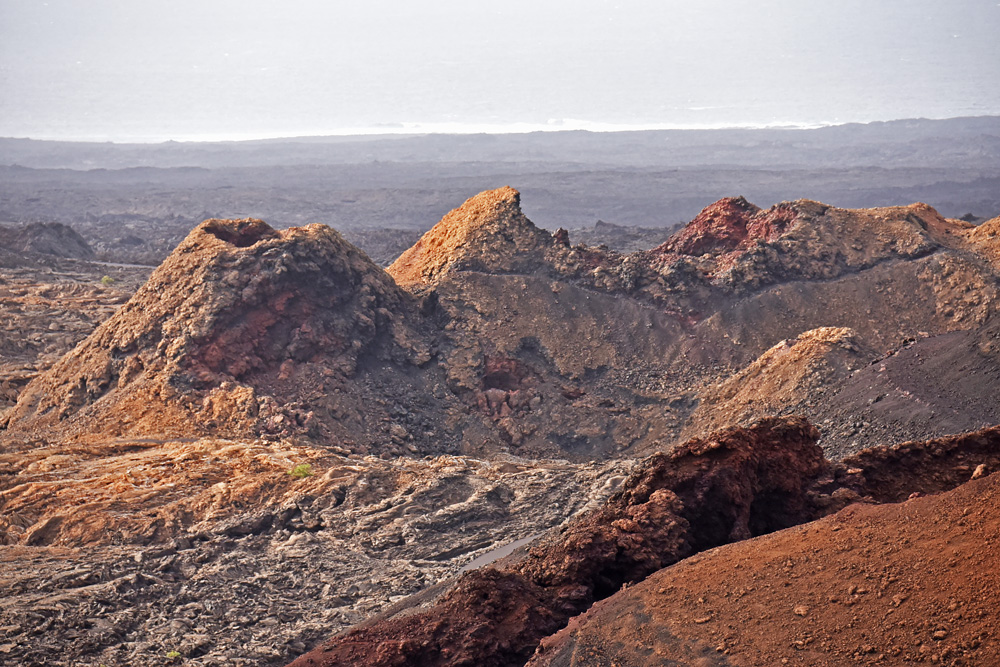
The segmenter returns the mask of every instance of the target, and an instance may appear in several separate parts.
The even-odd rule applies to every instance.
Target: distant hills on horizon
[[[160,137],[152,134],[147,139],[129,138],[93,138],[11,135],[0,135],[0,139],[12,138],[57,143],[111,144],[120,145],[201,144],[224,144],[258,142],[311,141],[345,141],[387,138],[409,138],[433,135],[455,136],[474,135],[501,135],[587,133],[601,134],[635,132],[699,132],[772,130],[787,131],[799,131],[851,126],[875,126],[899,123],[953,121],[969,119],[998,118],[1000,114],[976,114],[934,118],[918,116],[879,120],[800,122],[679,124],[659,123],[616,123],[570,119],[552,120],[546,123],[528,122],[494,123],[390,123],[361,127],[346,127],[327,132],[275,133],[260,132],[229,135],[190,134]]]
[[[764,207],[802,197],[849,209],[926,202],[947,217],[988,220],[1000,212],[1000,116],[935,120],[919,119],[825,127],[811,130],[757,129],[597,132],[575,131],[493,135],[489,134],[299,138],[217,143],[110,144],[0,139],[0,223],[60,222],[71,225],[101,252],[111,252],[120,261],[158,263],[197,223],[209,218],[261,218],[279,229],[318,221],[355,234],[352,240],[383,257],[369,242],[372,230],[400,230],[400,238],[426,230],[458,202],[480,191],[510,185],[526,194],[526,213],[543,228],[587,229],[599,220],[631,227],[667,229],[689,220],[713,201],[740,194]]]
[[[0,135],[0,141],[12,140],[61,144],[111,145],[120,146],[150,146],[184,144],[238,144],[310,141],[342,143],[383,139],[396,140],[435,136],[506,136],[533,135],[674,133],[789,132],[802,132],[864,127],[874,128],[927,126],[944,124],[973,126],[978,123],[1000,122],[1000,113],[952,116],[939,118],[919,116],[867,121],[799,123],[691,125],[621,124],[569,120],[548,123],[468,124],[388,124],[363,128],[346,128],[340,132],[263,135],[238,139],[167,139],[143,141],[128,141],[108,139],[82,139]],[[439,129],[444,127],[461,128],[450,131]]]
[[[280,164],[337,164],[379,161],[408,162],[505,161],[536,162],[598,160],[603,164],[641,165],[702,164],[768,164],[773,149],[781,147],[799,149],[799,159],[785,157],[781,165],[816,161],[815,151],[832,151],[830,158],[842,158],[845,150],[891,142],[909,142],[1000,137],[1000,116],[971,116],[945,119],[918,118],[805,127],[592,130],[579,128],[506,132],[403,133],[297,136],[224,141],[165,141],[157,143],[78,141],[0,137],[0,165],[40,168],[115,169],[144,166],[179,167],[266,166]],[[854,164],[877,164],[882,156],[872,151],[854,156]],[[995,158],[998,144],[988,141],[985,145],[973,144]],[[725,144],[729,150],[719,152],[720,144]]]

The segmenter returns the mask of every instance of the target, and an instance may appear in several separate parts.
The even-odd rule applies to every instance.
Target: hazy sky
[[[812,124],[897,118],[1000,114],[1000,0],[709,0],[693,1],[511,0],[493,3],[446,0],[430,3],[389,0],[347,3],[328,0],[0,0],[0,135],[106,140],[297,135],[398,127],[475,129],[520,126],[686,126]]]

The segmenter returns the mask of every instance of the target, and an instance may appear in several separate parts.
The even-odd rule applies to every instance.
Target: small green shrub
[[[181,657],[181,653],[175,650],[173,650],[166,653],[166,657],[170,659],[175,659]]]
[[[313,475],[311,465],[307,463],[294,465],[287,473],[297,479],[302,479]]]
[[[101,284],[106,287],[114,284],[115,280],[111,277],[105,274],[100,280]]]

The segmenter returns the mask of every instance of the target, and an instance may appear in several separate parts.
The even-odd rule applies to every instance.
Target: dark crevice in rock
[[[203,223],[202,230],[236,247],[245,248],[253,245],[262,240],[276,237],[280,235],[264,221],[255,219],[227,220],[214,219]]]

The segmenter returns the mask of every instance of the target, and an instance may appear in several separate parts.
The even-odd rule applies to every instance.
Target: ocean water
[[[502,5],[441,1],[428,5],[387,0],[357,6],[309,1],[298,5],[249,0],[119,2],[52,0],[42,3],[0,3],[0,136],[106,141],[216,140],[339,134],[438,132],[509,132],[543,130],[810,126],[907,118],[1000,115],[1000,3],[995,0],[886,0],[875,3],[852,0],[811,3],[789,0],[679,2],[510,0]]]
[[[425,72],[418,88],[411,80],[391,81],[386,73],[377,86],[366,79],[323,82],[308,76],[270,74],[232,79],[201,73],[118,76],[81,67],[73,72],[51,71],[43,79],[13,80],[13,73],[0,71],[5,94],[0,98],[0,136],[66,140],[135,142],[222,140],[348,134],[520,132],[580,129],[603,131],[642,129],[743,127],[804,127],[905,118],[941,118],[1000,114],[1000,85],[983,89],[977,76],[961,77],[948,73],[900,85],[878,80],[841,82],[801,80],[794,86],[760,85],[760,78],[703,89],[696,96],[665,86],[610,80],[590,88],[556,87],[510,76],[481,81],[465,78],[459,86],[443,64],[439,73]]]

